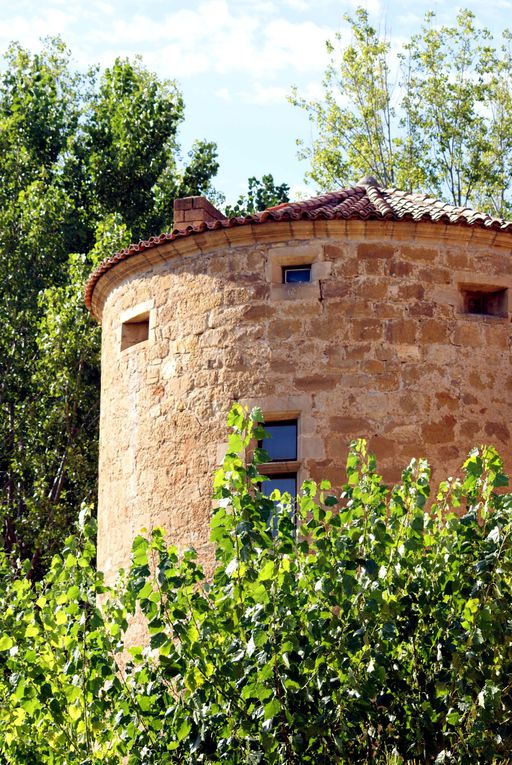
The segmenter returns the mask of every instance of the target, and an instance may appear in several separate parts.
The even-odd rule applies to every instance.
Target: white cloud
[[[311,187],[304,184],[296,184],[290,187],[289,197],[291,201],[298,201],[311,198],[317,195],[318,191]]]
[[[301,86],[299,90],[299,95],[303,98],[309,101],[312,100],[322,100],[324,97],[324,88],[323,84],[319,81],[312,81]]]
[[[146,64],[163,75],[185,80],[200,74],[211,73],[219,77],[241,75],[260,82],[270,78],[275,79],[286,70],[288,80],[293,82],[294,74],[322,72],[327,60],[325,42],[332,34],[332,29],[310,20],[296,19],[287,5],[301,5],[305,0],[200,0],[170,12],[176,5],[162,1],[145,7],[140,4],[127,4],[122,10],[119,0],[91,0],[87,4],[80,0],[48,0],[37,6],[34,0],[20,0],[13,15],[5,13],[3,28],[0,32],[0,45],[16,38],[32,50],[40,47],[39,38],[60,33],[71,47],[81,66],[95,61],[108,66],[116,56],[131,56],[140,52]],[[281,94],[275,89],[267,95],[262,91],[258,97],[281,101]]]
[[[11,13],[2,7],[2,22],[0,29],[0,46],[3,51],[11,40],[19,41],[22,46],[33,51],[41,50],[42,44],[41,40],[46,37],[61,36],[66,44],[70,46],[75,57],[81,65],[89,65],[97,61],[98,55],[90,55],[90,50],[94,45],[98,27],[102,29],[109,28],[112,16],[116,14],[116,7],[104,0],[88,0],[87,4],[79,0],[49,0],[38,2],[34,0],[18,0],[12,7]]]
[[[261,15],[267,17],[271,16],[279,11],[279,0],[230,0],[234,11],[235,8],[245,8],[252,15]]]
[[[351,5],[355,8],[362,7],[366,9],[370,15],[374,15],[376,16],[380,14],[382,10],[382,6],[380,0],[350,0]]]
[[[227,102],[231,102],[233,100],[232,95],[232,93],[226,86],[215,91],[214,94],[216,97]]]
[[[236,94],[236,100],[246,103],[266,106],[287,103],[291,93],[291,87],[285,86],[275,85],[255,81],[251,86]],[[313,100],[319,100],[323,98],[323,88],[320,82],[311,82],[303,84],[297,91],[300,97],[308,101]]]
[[[232,9],[226,0],[205,0],[193,8],[182,9],[158,19],[139,13],[131,17],[119,18],[95,33],[95,40],[102,45],[104,60],[115,43],[117,55],[120,47],[128,54],[135,50],[140,51],[149,67],[168,72],[182,80],[197,74],[209,72],[219,75],[244,74],[256,79],[285,70],[300,72],[322,71],[326,61],[325,42],[332,30],[310,21],[290,21],[274,14],[255,13],[255,6],[261,13],[261,3],[236,5],[236,10]]]
[[[300,71],[323,70],[328,59],[325,42],[332,33],[332,29],[322,27],[310,21],[297,23],[282,19],[270,22],[264,31],[265,42],[262,53],[262,57],[270,62],[272,67],[293,69]]]
[[[255,83],[252,87],[238,94],[238,97],[246,103],[250,103],[260,105],[273,105],[286,103],[290,89],[282,86],[272,85],[266,85],[262,83]]]
[[[311,4],[306,0],[284,0],[284,4],[294,10],[301,12],[305,12],[311,9]]]
[[[29,16],[18,14],[9,17],[8,21],[2,25],[0,33],[0,43],[4,49],[11,40],[19,41],[24,46],[32,50],[41,48],[40,38],[51,35],[60,34],[64,37],[74,19],[69,13],[55,8],[44,9],[40,14],[34,14]]]

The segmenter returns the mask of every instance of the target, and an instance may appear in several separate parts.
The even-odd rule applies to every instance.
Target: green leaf
[[[14,644],[14,642],[11,637],[6,634],[1,634],[0,637],[0,651],[6,651],[11,649]]]
[[[276,565],[274,561],[268,560],[262,567],[259,573],[258,578],[262,581],[272,580],[275,576],[276,572]]]
[[[274,698],[268,703],[264,707],[264,719],[268,720],[274,717],[279,714],[282,708],[280,703],[278,699]]]
[[[191,722],[187,718],[180,723],[180,724],[176,732],[177,737],[180,742],[184,740],[189,734],[192,728]]]

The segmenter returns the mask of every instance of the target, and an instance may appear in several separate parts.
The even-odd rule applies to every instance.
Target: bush
[[[512,601],[511,494],[502,492],[506,482],[499,457],[491,447],[472,451],[464,467],[464,479],[443,482],[429,507],[430,473],[425,461],[415,461],[404,471],[401,484],[390,489],[383,483],[363,441],[352,444],[347,463],[347,483],[340,497],[331,496],[329,484],[305,481],[293,512],[289,497],[263,497],[256,461],[246,465],[241,456],[253,438],[262,437],[261,412],[247,415],[236,405],[230,415],[230,449],[215,480],[216,509],[212,521],[212,538],[217,550],[217,570],[207,579],[193,552],[166,548],[161,530],[134,540],[132,566],[115,590],[108,590],[93,569],[92,521],[82,519],[81,540],[70,538],[62,558],[56,558],[46,579],[35,585],[4,570],[0,601],[0,763],[114,763],[303,764],[416,761],[466,763],[502,761],[512,748]],[[149,646],[125,648],[125,629],[133,615],[147,623]],[[278,534],[270,533],[269,516],[278,514]],[[115,659],[124,650],[121,670]]]

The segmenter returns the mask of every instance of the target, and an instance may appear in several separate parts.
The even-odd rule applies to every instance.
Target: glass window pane
[[[290,495],[291,499],[290,518],[293,520],[295,513],[295,500],[297,492],[297,474],[291,472],[290,474],[274,475],[262,483],[262,493],[266,496],[270,496],[275,489],[278,489],[282,494],[286,492]],[[273,537],[277,536],[278,530],[278,512],[272,511],[268,520],[268,525]],[[278,505],[278,502],[274,502],[274,506]]]
[[[271,461],[288,461],[297,459],[297,420],[292,421],[287,421],[268,423],[264,426],[270,437],[264,439],[261,443],[262,448],[268,452]]]
[[[281,476],[271,476],[269,480],[264,481],[262,484],[262,491],[265,496],[270,496],[273,491],[277,488],[282,494],[285,492],[289,493],[293,500],[296,495],[296,474],[289,474]]]
[[[311,267],[309,264],[308,266],[298,267],[283,267],[283,281],[286,283],[290,283],[311,282]]]

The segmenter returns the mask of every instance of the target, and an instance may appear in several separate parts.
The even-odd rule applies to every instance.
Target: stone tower
[[[357,186],[296,203],[284,204],[245,218],[227,219],[201,196],[176,201],[174,231],[135,245],[104,261],[92,274],[86,287],[86,303],[103,328],[99,498],[99,567],[109,575],[128,562],[132,537],[143,527],[165,526],[173,543],[195,546],[207,561],[212,473],[219,461],[226,438],[225,418],[233,400],[261,407],[275,431],[277,450],[266,471],[278,481],[327,478],[339,487],[347,444],[353,437],[366,436],[386,479],[393,481],[412,456],[428,456],[438,477],[455,472],[471,447],[482,442],[495,444],[511,470],[510,439],[512,377],[509,364],[512,224],[418,195],[380,188],[368,177]]]

